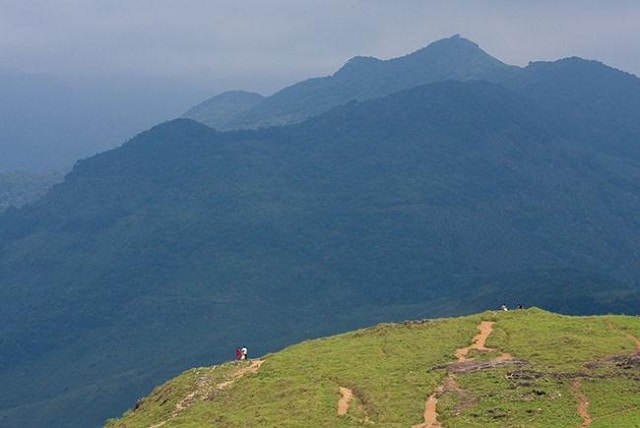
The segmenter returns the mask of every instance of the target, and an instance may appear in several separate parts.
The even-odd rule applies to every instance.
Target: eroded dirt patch
[[[348,412],[350,404],[353,398],[353,392],[351,389],[344,387],[339,387],[339,392],[340,390],[341,397],[338,403],[337,414],[343,417]]]

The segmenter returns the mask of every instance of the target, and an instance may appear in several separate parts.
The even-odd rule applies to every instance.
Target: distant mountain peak
[[[464,37],[459,34],[455,34],[447,38],[440,39],[430,43],[427,47],[437,46],[438,45],[467,46],[471,46],[479,49],[479,45],[476,43]]]
[[[358,73],[371,67],[374,67],[384,62],[384,61],[374,57],[370,56],[355,56],[347,61],[333,76],[343,76]]]
[[[215,100],[219,100],[221,101],[225,100],[247,99],[251,99],[249,100],[264,98],[261,94],[255,92],[251,92],[242,90],[230,90],[221,93],[211,99]]]
[[[264,98],[261,94],[239,90],[233,90],[224,92],[205,101],[193,107],[184,114],[183,117],[191,118],[206,124],[212,127],[221,127],[225,123],[236,115],[260,103]]]
[[[416,56],[427,54],[431,56],[459,56],[474,55],[474,56],[481,55],[490,58],[498,63],[502,62],[488,54],[480,48],[478,44],[457,34],[448,38],[441,39],[431,43],[425,47],[417,50],[405,56],[405,57]]]

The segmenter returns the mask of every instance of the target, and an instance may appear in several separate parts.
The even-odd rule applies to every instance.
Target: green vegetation
[[[263,426],[268,427],[349,427],[366,426],[405,427],[422,423],[427,397],[437,393],[437,420],[445,427],[557,427],[580,426],[586,416],[592,420],[593,426],[633,426],[640,411],[640,350],[634,342],[640,339],[640,318],[620,316],[571,317],[533,309],[506,312],[488,312],[466,317],[387,324],[330,337],[306,341],[262,358],[263,364],[254,372],[246,371],[252,362],[227,363],[216,367],[192,369],[159,387],[121,418],[108,421],[106,428],[125,428],[146,427],[164,422],[165,427],[196,427],[210,425],[221,427]],[[487,343],[491,351],[474,351],[475,360],[454,364],[456,349],[469,346],[482,320],[494,321]],[[345,415],[338,415],[339,387],[349,388],[354,394]],[[497,365],[481,367],[478,362],[490,362],[505,351],[513,357]],[[588,401],[583,415],[578,410],[581,396]]]
[[[250,113],[284,122],[302,115],[324,113],[296,125],[221,133],[192,120],[180,119],[159,125],[112,150],[79,162],[63,181],[34,204],[0,212],[0,425],[12,428],[90,426],[120,412],[162,380],[189,367],[228,361],[236,345],[251,344],[252,351],[263,355],[302,340],[344,332],[381,322],[460,315],[498,307],[502,301],[540,307],[566,314],[637,314],[640,303],[638,265],[640,168],[636,158],[640,103],[640,80],[597,63],[573,59],[519,69],[506,66],[461,38],[444,40],[398,60],[355,59],[330,78],[303,82],[265,100],[236,93],[214,105],[215,114],[259,100]],[[368,392],[358,397],[373,418],[409,418],[421,400],[388,406],[381,396],[397,401],[395,390],[379,390],[362,376]],[[584,332],[567,330],[559,338],[562,345],[580,345]],[[517,349],[521,344],[498,331],[493,338]],[[564,370],[574,363],[560,359],[552,370]],[[413,381],[431,386],[439,379],[418,377]],[[316,403],[336,391],[318,390]],[[593,331],[598,338],[606,334],[603,325]]]

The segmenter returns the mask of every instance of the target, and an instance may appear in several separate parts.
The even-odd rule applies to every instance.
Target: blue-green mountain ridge
[[[436,81],[402,88],[402,68],[414,73],[414,65],[394,68],[388,93],[359,100],[350,93],[336,106],[301,122],[269,128],[219,131],[190,119],[175,119],[143,132],[120,147],[82,161],[39,202],[0,214],[0,383],[7,386],[0,394],[0,425],[9,427],[50,426],[94,426],[127,408],[154,385],[188,367],[228,360],[236,346],[247,342],[258,355],[304,339],[345,331],[378,322],[469,313],[499,305],[503,301],[533,305],[568,314],[637,313],[640,202],[638,153],[639,79],[596,62],[574,58],[516,68],[485,58],[474,75],[476,61],[465,61],[466,50],[453,49],[459,44],[476,45],[456,37],[440,43],[441,52],[423,66],[449,55],[463,65],[448,80],[445,72]],[[384,75],[379,60],[357,59],[338,72],[365,80],[366,75]]]

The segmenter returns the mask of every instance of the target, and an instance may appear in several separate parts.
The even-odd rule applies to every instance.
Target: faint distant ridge
[[[55,172],[39,174],[20,171],[12,171],[8,172],[0,172],[0,212],[11,206],[15,207],[19,207],[36,201],[44,195],[48,191],[50,187],[62,181],[63,173],[59,172]]]
[[[505,64],[482,50],[476,43],[456,35],[432,43],[423,48],[401,57],[385,60],[362,56],[355,56],[331,76],[306,80],[285,88],[268,97],[252,96],[239,92],[221,94],[189,110],[184,116],[221,130],[251,128],[297,123],[354,100],[361,101],[381,97],[420,85],[448,80],[455,81],[483,80],[501,85],[532,101],[555,118],[563,117],[564,127],[571,128],[580,145],[610,154],[638,159],[637,142],[640,131],[640,79],[633,75],[610,67],[598,61],[572,57],[551,61],[532,62],[525,68]],[[233,98],[249,100],[243,104]],[[234,114],[228,104],[235,104]]]
[[[241,109],[242,103],[239,96],[237,101],[230,95],[223,94],[208,100],[188,111],[185,116],[222,130],[260,127],[296,123],[353,100],[360,101],[379,97],[416,86],[444,80],[485,80],[495,82],[505,79],[518,68],[504,63],[489,55],[472,42],[457,35],[430,44],[426,47],[404,56],[387,60],[358,56],[354,57],[332,76],[309,79],[285,88],[261,100],[257,97],[244,97],[246,109]],[[233,115],[229,104],[239,108]]]
[[[191,118],[214,128],[223,128],[225,124],[241,113],[255,106],[265,99],[263,96],[257,93],[236,90],[224,92],[197,105],[188,110],[183,117]]]

